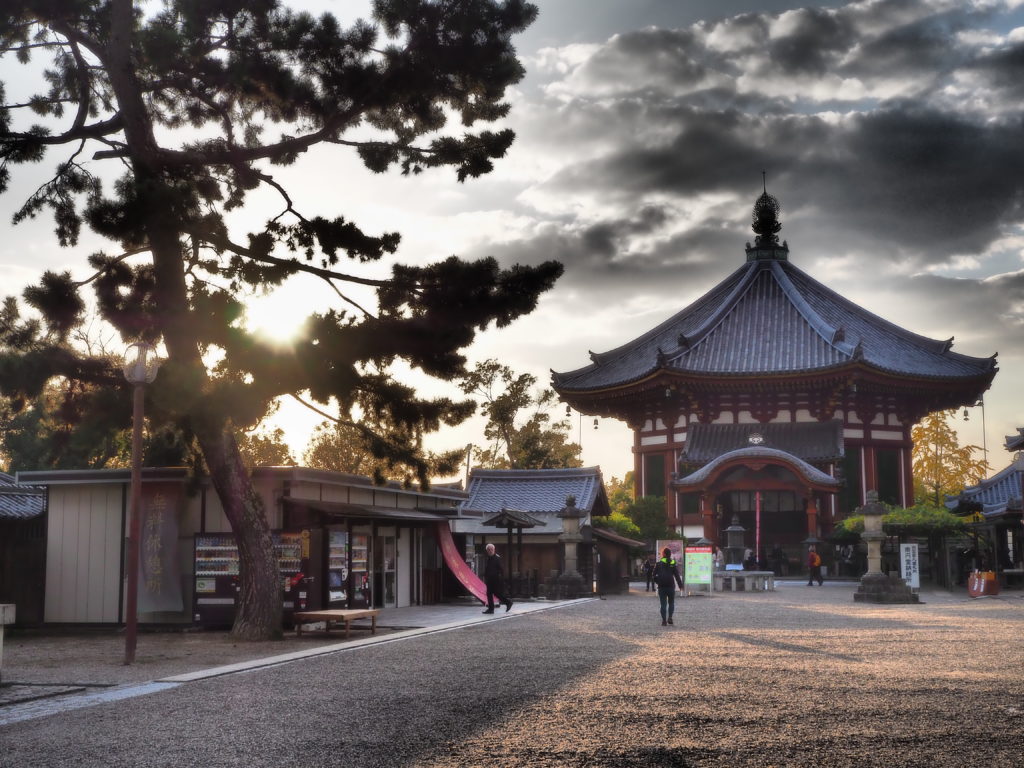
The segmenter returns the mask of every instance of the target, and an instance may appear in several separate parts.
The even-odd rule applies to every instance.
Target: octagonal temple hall
[[[953,351],[953,340],[927,339],[874,315],[807,275],[790,261],[788,243],[778,241],[780,204],[765,191],[753,208],[754,245],[747,244],[745,263],[711,290],[654,329],[607,352],[592,354],[589,366],[552,375],[552,385],[566,403],[584,414],[624,420],[633,430],[636,494],[665,496],[668,523],[688,537],[703,537],[723,546],[722,532],[736,517],[747,531],[758,530],[760,549],[778,546],[790,551],[804,542],[827,537],[835,523],[863,503],[868,490],[877,490],[880,500],[904,507],[913,505],[911,428],[929,412],[975,404],[997,374],[996,357],[972,357]]]

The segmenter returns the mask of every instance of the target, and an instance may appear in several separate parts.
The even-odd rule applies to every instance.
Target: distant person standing
[[[651,591],[654,587],[653,574],[655,565],[649,556],[646,557],[642,566],[642,571],[645,577],[646,586],[645,587],[645,591]]]
[[[671,550],[667,546],[662,553],[662,558],[655,563],[653,571],[653,579],[657,586],[662,622],[662,626],[673,623],[673,619],[675,600],[675,590],[676,584],[682,591],[683,585],[677,563],[672,556]]]
[[[501,559],[495,552],[495,546],[489,542],[485,547],[486,555],[483,572],[486,589],[487,607],[483,614],[493,614],[495,609],[494,599],[497,598],[499,602],[505,604],[506,612],[511,609],[513,602],[506,595],[503,583],[503,571]]]
[[[808,559],[809,577],[808,586],[812,586],[814,581],[817,580],[819,586],[823,586],[823,578],[821,570],[822,561],[820,555],[815,551],[814,547],[810,547],[808,555]]]

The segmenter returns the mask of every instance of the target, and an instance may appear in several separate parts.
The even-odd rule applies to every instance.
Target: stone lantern
[[[580,521],[587,513],[575,506],[575,496],[569,495],[566,499],[566,506],[556,514],[562,521],[563,531],[557,539],[564,546],[563,567],[562,573],[549,585],[549,596],[555,599],[573,599],[591,591],[584,583],[583,578],[578,569],[578,544],[584,540],[580,530]]]
[[[726,564],[731,565],[742,564],[745,545],[745,529],[741,526],[737,515],[733,515],[730,526],[725,529],[726,541],[726,546],[724,547],[726,554]]]
[[[586,513],[575,506],[575,496],[569,495],[566,499],[566,506],[556,514],[563,522],[563,533],[559,535],[558,540],[564,547],[564,566],[561,576],[566,577],[572,577],[581,578],[578,568],[578,559],[577,555],[578,545],[583,539],[580,530],[580,520]]]
[[[884,603],[892,604],[901,603],[919,603],[919,597],[901,578],[888,576],[881,571],[881,543],[885,537],[882,527],[882,517],[886,512],[885,506],[878,501],[878,495],[875,490],[867,491],[865,504],[857,510],[864,517],[864,531],[861,536],[867,545],[868,551],[867,571],[863,576],[854,597],[855,602]]]

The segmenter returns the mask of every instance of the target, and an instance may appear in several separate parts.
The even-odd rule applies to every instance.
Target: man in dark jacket
[[[497,597],[499,602],[505,604],[506,612],[511,609],[513,603],[506,595],[503,585],[503,572],[501,559],[495,552],[495,546],[489,542],[486,546],[486,556],[483,570],[484,580],[486,588],[487,608],[483,613],[493,615],[495,607],[494,598]]]
[[[673,619],[675,599],[675,585],[682,591],[683,585],[677,563],[672,556],[671,550],[667,547],[663,549],[662,558],[658,560],[654,567],[653,577],[657,586],[662,622],[662,626],[673,623]]]

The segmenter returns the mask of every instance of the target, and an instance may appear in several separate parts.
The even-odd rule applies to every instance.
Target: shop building
[[[366,477],[295,467],[267,467],[253,471],[253,482],[264,503],[278,555],[286,619],[291,610],[327,607],[394,607],[433,603],[445,598],[439,542],[467,495],[456,487],[436,486],[429,492],[407,489],[395,483],[377,487]],[[230,527],[210,483],[191,477],[185,468],[144,468],[142,474],[142,503],[139,590],[139,621],[144,623],[224,625],[232,622],[238,575],[238,557]],[[122,624],[125,619],[124,595],[128,524],[130,474],[129,470],[20,471],[17,482],[45,489],[45,555],[39,621],[49,624]]]

